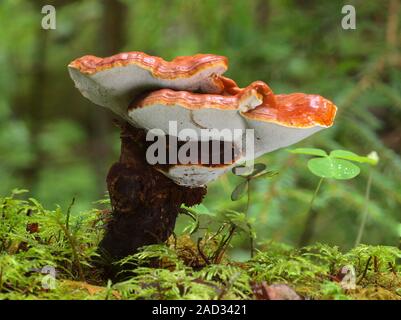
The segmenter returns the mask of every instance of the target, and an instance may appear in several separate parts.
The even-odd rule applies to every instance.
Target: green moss
[[[171,240],[167,244],[148,246],[136,255],[128,257],[120,262],[130,273],[125,280],[117,283],[102,278],[93,266],[97,246],[102,236],[104,220],[108,213],[100,208],[75,214],[69,209],[64,212],[59,207],[55,210],[46,210],[34,199],[20,199],[22,191],[15,190],[11,196],[0,199],[0,299],[254,299],[253,286],[258,283],[275,284],[287,284],[305,299],[401,299],[400,250],[394,247],[361,245],[345,253],[334,247],[322,243],[300,249],[280,243],[268,242],[259,245],[259,250],[251,260],[241,263],[231,261],[226,255],[216,263],[205,260],[199,252],[199,246],[205,254],[213,253],[219,241],[205,235],[199,245],[187,234]],[[52,277],[39,271],[56,269],[55,282]],[[355,272],[355,278],[350,277],[351,265]],[[150,260],[155,267],[149,267]]]

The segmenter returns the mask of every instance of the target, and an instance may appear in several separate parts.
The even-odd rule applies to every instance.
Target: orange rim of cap
[[[102,58],[91,55],[87,55],[70,62],[69,67],[77,69],[82,73],[90,75],[116,67],[121,67],[131,65],[136,65],[150,71],[155,78],[166,79],[187,78],[205,69],[216,67],[220,67],[227,71],[228,65],[228,61],[227,57],[210,54],[198,54],[191,56],[182,56],[174,58],[172,61],[166,61],[159,57],[148,55],[142,52],[132,52],[120,53],[106,58]]]

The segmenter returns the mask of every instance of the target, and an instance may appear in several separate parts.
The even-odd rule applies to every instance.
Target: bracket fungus
[[[151,56],[141,52],[129,52],[118,54],[105,58],[87,55],[72,61],[68,66],[70,75],[76,86],[84,96],[96,104],[109,108],[120,116],[125,117],[127,106],[136,95],[142,92],[160,88],[168,88],[176,90],[185,90],[209,93],[220,93],[224,87],[221,81],[215,76],[224,73],[227,69],[227,58],[210,54],[201,54],[185,57],[178,57],[169,62],[157,57]]]
[[[106,59],[88,55],[75,60],[68,65],[70,74],[80,92],[94,103],[108,108],[126,121],[121,126],[121,155],[119,161],[112,166],[107,177],[107,183],[113,210],[113,215],[100,246],[104,254],[115,260],[135,252],[141,246],[165,241],[172,233],[181,204],[190,206],[200,203],[206,192],[206,184],[243,161],[253,159],[263,154],[295,143],[324,128],[330,127],[333,123],[337,109],[333,103],[321,96],[299,93],[275,95],[268,85],[261,81],[256,81],[244,88],[239,88],[234,80],[221,76],[227,69],[227,61],[225,57],[209,54],[198,54],[186,57],[178,57],[170,62],[138,52],[119,53]],[[149,160],[149,152],[154,146],[151,142],[159,139],[166,143],[155,152],[156,161]],[[249,129],[254,134],[250,153],[247,149],[248,138],[246,133]],[[215,145],[223,146],[224,152],[212,150]]]

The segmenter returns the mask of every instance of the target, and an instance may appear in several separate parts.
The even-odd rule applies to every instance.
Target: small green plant
[[[270,171],[266,169],[266,165],[262,163],[256,163],[253,168],[248,169],[244,166],[238,166],[232,169],[232,171],[235,175],[239,176],[245,180],[235,187],[231,195],[231,200],[236,201],[240,199],[247,194],[247,206],[245,212],[247,212],[249,208],[250,200],[250,185],[252,180],[264,177],[272,177],[278,174],[276,171]],[[238,169],[241,169],[247,173],[238,174]]]
[[[198,237],[197,246],[197,251],[203,259],[206,264],[213,264],[220,263],[229,246],[231,241],[235,234],[242,232],[248,234],[251,239],[255,239],[255,234],[251,226],[251,223],[248,218],[244,213],[233,210],[227,210],[215,213],[210,212],[203,204],[190,208],[183,206],[180,212],[192,218],[192,222],[184,230],[183,232],[193,235],[200,230],[205,231]],[[207,226],[201,226],[200,222],[201,216],[207,216],[209,224],[220,226],[214,231],[210,230]],[[216,244],[215,248],[209,252],[204,251],[202,243],[209,242],[214,241]]]
[[[231,195],[231,200],[234,201],[240,200],[243,196],[247,195],[246,207],[244,211],[247,218],[250,205],[251,197],[251,182],[256,179],[263,177],[272,177],[278,174],[276,171],[270,171],[266,169],[266,165],[262,163],[256,163],[252,168],[248,168],[242,165],[236,167],[232,169],[233,174],[237,175],[244,179],[242,182],[235,187]],[[249,222],[247,222],[248,227],[250,231],[250,243],[251,257],[255,256],[254,255],[254,241],[255,235]],[[238,174],[238,169],[242,169],[241,171],[246,172],[244,173]]]
[[[237,201],[247,195],[246,206],[243,213],[233,210],[225,210],[224,212],[214,213],[210,212],[205,206],[201,204],[193,208],[183,206],[180,213],[184,214],[190,217],[193,221],[183,230],[192,235],[200,229],[200,225],[199,221],[200,216],[205,215],[209,217],[212,221],[217,222],[220,226],[215,233],[212,233],[209,238],[216,240],[218,242],[217,249],[210,255],[206,255],[202,250],[200,245],[201,241],[207,239],[205,235],[198,239],[198,251],[204,258],[207,264],[220,262],[234,235],[238,232],[244,232],[249,235],[250,243],[250,253],[252,258],[254,255],[254,240],[256,236],[249,218],[248,213],[250,205],[251,193],[251,182],[255,179],[263,177],[271,177],[277,174],[277,172],[267,170],[265,165],[261,163],[256,163],[252,169],[241,165],[233,168],[232,172],[245,180],[235,187],[231,195],[231,201]],[[238,174],[238,168],[242,169],[242,173]]]
[[[378,163],[379,159],[376,152],[372,152],[367,156],[361,156],[346,150],[334,150],[327,154],[325,150],[314,148],[296,148],[298,149],[288,150],[290,153],[314,156],[316,156],[309,160],[307,165],[310,172],[320,178],[308,207],[306,224],[303,232],[300,238],[299,245],[302,246],[306,245],[312,234],[314,228],[314,222],[316,218],[316,212],[313,211],[313,204],[324,180],[325,179],[347,180],[352,179],[359,175],[360,171],[360,167],[353,162],[362,164],[365,163],[372,165],[376,165]],[[370,171],[365,197],[365,208],[356,241],[355,246],[359,244],[361,239],[368,214],[368,205],[372,180],[372,171]]]

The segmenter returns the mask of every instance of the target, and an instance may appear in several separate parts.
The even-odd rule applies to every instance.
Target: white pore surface
[[[209,68],[201,71],[188,78],[168,79],[160,79],[154,78],[151,72],[136,65],[126,65],[128,66],[115,67],[105,70],[97,72],[91,75],[82,73],[75,68],[69,67],[70,75],[76,86],[84,96],[96,104],[108,108],[125,119],[127,118],[127,109],[130,103],[135,97],[135,95],[142,91],[152,89],[169,88],[175,90],[183,90],[194,91],[211,90],[206,93],[213,93],[214,86],[212,86],[210,76],[213,74],[221,74],[225,71],[224,67]]]
[[[296,143],[325,128],[323,127],[317,126],[309,128],[296,128],[283,126],[273,123],[271,123],[246,119],[249,128],[254,129],[255,153],[253,158],[255,159],[260,156],[266,153],[271,152],[280,148],[286,147]]]
[[[199,136],[203,128],[219,129],[215,132],[210,129],[210,138],[206,140],[222,140],[222,130],[227,130],[242,129],[242,135],[238,136],[232,135],[237,139],[233,140],[238,147],[240,141],[241,146],[238,157],[234,163],[219,167],[210,167],[191,164],[187,165],[177,165],[169,169],[168,172],[160,171],[176,183],[183,186],[196,187],[202,186],[214,180],[235,166],[247,160],[255,159],[264,154],[296,143],[325,128],[318,126],[308,128],[293,128],[267,122],[253,120],[239,116],[238,110],[228,110],[206,109],[192,111],[178,106],[153,105],[148,107],[135,109],[129,115],[134,121],[139,123],[147,129],[160,128],[167,134],[174,135],[174,133],[168,131],[168,120],[177,120],[177,130],[179,134],[182,129],[194,129]],[[246,144],[246,138],[245,134],[250,134],[244,129],[253,129],[254,137],[253,136],[254,147],[249,150]]]
[[[140,127],[148,130],[155,129],[160,129],[166,134],[177,135],[169,129],[174,122],[176,124],[177,132],[185,134],[183,130],[188,129],[192,130],[196,136],[198,140],[206,141],[211,140],[223,140],[227,142],[235,141],[234,129],[244,130],[246,125],[244,119],[238,114],[237,110],[202,109],[198,110],[191,110],[177,105],[169,106],[155,104],[155,105],[132,109],[128,112],[128,121],[136,124]]]
[[[242,110],[248,110],[261,104],[263,102],[257,96],[256,91],[248,97],[241,100],[238,105],[233,105],[231,109],[226,109],[208,108],[207,101],[202,109],[189,109],[184,105],[177,102],[173,105],[159,104],[150,105],[132,109],[128,111],[128,121],[148,130],[153,129],[161,129],[165,134],[176,135],[172,132],[169,132],[169,124],[173,121],[177,122],[178,132],[187,129],[195,130],[200,140],[222,140],[229,142],[238,140],[238,132],[236,135],[235,130],[239,131],[243,131],[247,128],[247,124],[239,112]],[[208,134],[203,138],[201,133]]]
[[[191,165],[193,166],[182,165],[178,165],[170,168],[167,172],[160,170],[158,170],[176,183],[176,184],[189,187],[198,187],[206,185],[210,182],[215,180],[233,167],[233,165],[230,165],[213,168],[204,166],[199,166]]]
[[[170,168],[167,172],[161,170],[159,171],[171,179],[177,184],[190,187],[198,187],[206,185],[224,174],[231,169],[247,160],[255,159],[264,154],[296,143],[325,128],[317,126],[310,128],[301,129],[282,126],[276,124],[251,120],[247,120],[248,127],[254,129],[254,153],[249,154],[245,147],[245,137],[243,136],[241,156],[232,164],[213,168],[213,167],[194,165],[177,165]]]

